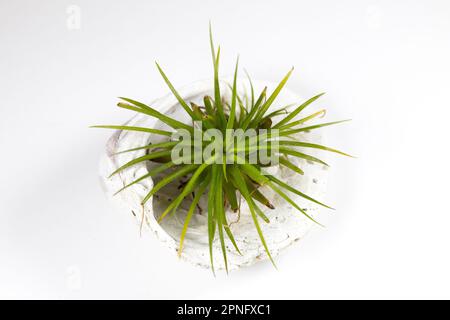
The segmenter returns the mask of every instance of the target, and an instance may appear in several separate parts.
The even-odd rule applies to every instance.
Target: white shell
[[[151,230],[161,242],[176,254],[179,246],[179,238],[188,206],[186,201],[175,214],[167,217],[159,224],[156,217],[178,191],[174,188],[148,201],[143,211],[140,202],[154,185],[152,179],[147,178],[112,197],[133,212],[140,225],[143,212],[145,217],[144,230]],[[147,173],[149,164],[139,163],[108,179],[109,174],[128,161],[145,154],[145,150],[113,155],[117,151],[143,146],[156,139],[154,135],[140,132],[116,131],[107,143],[105,156],[101,159],[100,175],[107,193],[110,197],[120,188]],[[260,225],[266,241],[273,257],[277,256],[279,252],[304,236],[315,224],[282,199],[275,195],[270,189],[263,187],[262,191],[275,206],[274,210],[261,207],[271,222],[267,224],[260,219]],[[227,240],[229,270],[251,265],[259,260],[267,258],[245,201],[242,201],[240,220],[236,223],[231,223],[237,219],[235,212],[227,212],[228,221],[242,256],[235,251],[230,241]],[[319,200],[323,199],[325,193],[327,172],[325,167],[293,158],[292,161],[298,163],[305,173],[303,177],[287,169],[278,169],[274,174],[290,185]],[[194,214],[187,232],[181,257],[192,264],[209,268],[210,262],[208,243],[206,210],[201,214]],[[186,100],[201,104],[204,95],[213,96],[213,80],[195,82],[179,90],[180,95]],[[186,120],[183,110],[173,95],[170,94],[153,102],[151,106],[182,121]],[[138,113],[126,124],[153,128],[166,126],[155,119]],[[283,89],[274,104],[278,107],[301,102],[302,99],[287,89]],[[313,217],[317,217],[319,206],[289,192],[292,199],[303,208]],[[224,269],[224,264],[219,241],[216,236],[214,243],[214,265],[216,269]],[[275,84],[258,82],[253,82],[256,96],[267,84],[269,93],[275,88]],[[302,135],[303,140],[318,143],[322,139],[316,131]],[[248,82],[244,79],[240,79],[238,89],[239,93],[250,92]],[[221,90],[223,97],[230,99],[229,82],[221,82]],[[308,154],[315,155],[315,149],[308,149]]]

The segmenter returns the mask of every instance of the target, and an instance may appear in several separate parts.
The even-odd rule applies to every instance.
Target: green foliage
[[[148,150],[146,155],[131,160],[113,172],[111,176],[138,163],[152,161],[163,163],[116,192],[118,193],[138,182],[171,169],[142,200],[142,206],[159,190],[181,177],[188,176],[188,181],[179,194],[160,216],[160,221],[169,214],[174,213],[185,198],[195,195],[192,200],[182,229],[178,254],[181,256],[186,233],[192,217],[195,213],[201,197],[206,195],[208,202],[208,232],[211,266],[214,273],[213,256],[213,242],[217,234],[220,243],[226,270],[228,271],[227,253],[225,237],[230,240],[236,251],[240,254],[226,216],[227,209],[237,213],[240,208],[240,198],[247,202],[257,232],[269,258],[273,261],[260,226],[261,219],[264,223],[270,223],[270,212],[264,212],[259,205],[272,209],[275,208],[259,189],[263,185],[267,186],[307,218],[317,222],[293,201],[287,192],[289,192],[320,205],[330,208],[275,177],[261,174],[264,165],[260,163],[254,164],[247,163],[247,156],[260,149],[259,145],[255,148],[245,147],[243,163],[223,163],[222,165],[205,161],[199,164],[183,164],[175,165],[170,158],[171,151],[176,145],[178,141],[167,141],[160,143],[117,152],[120,153],[142,150]],[[250,78],[247,73],[251,89],[251,97],[240,97],[237,93],[238,59],[231,88],[232,94],[231,101],[223,101],[219,83],[219,69],[220,47],[215,51],[212,34],[210,28],[210,41],[214,73],[214,99],[208,96],[203,97],[203,106],[198,106],[183,99],[172,84],[160,66],[156,64],[162,77],[182,107],[193,121],[201,121],[203,130],[211,128],[219,129],[226,138],[225,129],[256,129],[257,135],[253,140],[271,142],[271,129],[279,129],[279,136],[287,138],[279,141],[279,147],[280,165],[301,176],[305,172],[290,161],[288,156],[314,162],[323,165],[328,165],[320,159],[296,150],[297,147],[318,149],[348,156],[347,154],[331,148],[298,140],[295,134],[339,123],[344,121],[317,124],[305,127],[304,123],[325,114],[325,109],[300,119],[295,119],[305,108],[324,94],[317,94],[288,113],[286,105],[271,113],[267,113],[291,75],[293,68],[286,74],[272,93],[266,98],[267,88],[263,89],[261,93],[255,95],[254,88]],[[158,119],[175,130],[184,128],[190,132],[197,130],[193,126],[179,121],[161,113],[146,104],[127,98],[120,98],[119,107],[147,115]],[[147,132],[147,133],[169,137],[173,132],[150,128],[106,125],[93,127]],[[230,141],[224,140],[224,157],[228,156]],[[240,150],[234,149],[231,154],[237,158]],[[267,129],[269,133],[260,133],[259,129]],[[275,119],[285,115],[281,120]]]

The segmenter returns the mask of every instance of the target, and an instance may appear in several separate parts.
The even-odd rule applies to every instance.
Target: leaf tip
[[[124,190],[124,188],[122,188],[120,189],[113,194],[112,197],[113,197],[117,196],[120,192]]]

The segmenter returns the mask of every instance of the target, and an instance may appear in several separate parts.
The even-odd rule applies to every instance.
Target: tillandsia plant
[[[266,86],[259,94],[255,94],[251,79],[247,74],[251,93],[245,97],[238,94],[237,86],[239,58],[237,59],[232,83],[228,85],[232,96],[226,99],[221,92],[219,72],[220,46],[216,52],[210,26],[210,44],[214,70],[214,91],[212,96],[204,96],[202,106],[186,101],[176,90],[160,66],[156,63],[157,68],[169,88],[189,117],[190,122],[183,122],[162,113],[148,105],[128,98],[120,98],[119,107],[153,117],[170,127],[172,131],[153,128],[119,125],[99,125],[93,127],[133,131],[138,131],[164,137],[164,141],[118,152],[122,153],[140,150],[147,150],[146,154],[127,162],[111,173],[111,176],[139,163],[151,161],[159,164],[140,177],[118,190],[116,194],[136,183],[162,173],[166,175],[148,192],[141,202],[143,207],[160,190],[178,179],[185,177],[187,181],[176,198],[168,205],[159,217],[159,222],[170,214],[175,214],[180,205],[185,199],[189,199],[190,204],[180,235],[178,254],[181,255],[187,230],[201,198],[207,197],[207,217],[210,263],[214,273],[213,250],[213,242],[217,238],[220,242],[225,268],[228,273],[227,251],[225,241],[226,237],[230,240],[236,251],[241,254],[226,216],[227,211],[239,214],[242,199],[247,203],[257,233],[269,259],[275,265],[260,226],[261,222],[270,223],[270,211],[262,208],[275,209],[273,205],[261,190],[261,186],[267,186],[304,216],[314,222],[319,223],[296,203],[288,193],[292,193],[324,207],[331,208],[288,184],[274,175],[267,172],[267,167],[278,165],[292,171],[296,174],[303,175],[303,170],[293,163],[289,157],[294,157],[327,166],[325,162],[315,157],[299,151],[298,147],[324,150],[349,156],[343,152],[317,144],[302,141],[298,134],[343,122],[348,120],[330,122],[305,126],[306,122],[324,115],[325,109],[303,117],[299,116],[303,110],[324,94],[321,93],[307,100],[288,113],[287,107],[273,108],[276,99],[291,75],[293,68],[288,72],[272,92],[268,95]]]

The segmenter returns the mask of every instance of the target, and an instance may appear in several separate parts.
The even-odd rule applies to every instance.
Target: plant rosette
[[[160,137],[143,132],[117,130],[108,141],[105,156],[101,159],[100,175],[108,196],[136,218],[137,224],[142,224],[142,211],[144,215],[143,230],[150,230],[156,235],[157,239],[175,253],[179,251],[179,239],[189,207],[189,200],[172,215],[158,223],[158,219],[163,210],[175,197],[180,192],[178,182],[156,194],[142,209],[141,201],[154,185],[154,180],[150,178],[145,179],[114,195],[119,189],[131,183],[137,178],[147,174],[153,165],[148,163],[140,163],[125,170],[110,178],[110,174],[129,161],[145,155],[147,150],[138,150],[130,153],[116,154],[122,150],[127,150],[159,141]],[[262,190],[274,206],[274,209],[263,209],[271,222],[260,224],[272,257],[278,256],[279,252],[305,236],[315,223],[301,214],[287,202],[268,188]],[[231,270],[251,265],[268,257],[255,229],[248,205],[243,200],[239,216],[228,207],[226,212],[231,229],[241,254],[237,253],[229,239],[226,240],[229,268]],[[206,268],[210,267],[207,225],[207,202],[205,194],[199,206],[190,222],[181,258],[189,263]],[[296,188],[317,199],[323,199],[326,190],[327,166],[292,157],[291,161],[301,167],[305,173],[303,176],[296,175],[289,169],[277,166],[273,168],[275,176]],[[179,90],[180,95],[186,100],[200,104],[205,95],[213,95],[213,80],[195,82]],[[172,93],[154,101],[150,105],[161,112],[180,119],[184,118],[183,109]],[[138,114],[127,122],[127,126],[139,126],[159,129],[165,126],[157,119]],[[320,206],[295,194],[292,199],[314,218],[318,216]],[[302,101],[300,97],[285,88],[277,98],[277,105],[287,105],[296,104]],[[302,133],[302,141],[321,143],[321,135],[319,131]],[[255,92],[260,92],[266,85],[269,91],[274,89],[276,85],[272,83],[253,81]],[[230,81],[222,81],[221,85],[223,98],[227,99],[231,98]],[[239,95],[248,94],[249,90],[246,79],[239,79]],[[214,259],[215,269],[224,269],[224,263],[220,254],[215,254]],[[220,253],[221,247],[219,239],[215,239],[213,243],[215,253]],[[319,151],[308,150],[309,154],[313,155]]]
[[[183,259],[198,266],[229,270],[249,265],[267,258],[275,265],[273,258],[282,250],[303,237],[317,222],[319,207],[331,208],[321,202],[325,195],[327,164],[319,158],[321,152],[327,151],[349,156],[342,152],[322,145],[319,129],[346,121],[314,123],[325,115],[325,110],[316,111],[305,116],[302,111],[324,94],[305,100],[284,88],[293,70],[289,71],[278,84],[264,83],[238,78],[238,59],[233,78],[220,80],[219,75],[220,46],[216,52],[210,31],[210,40],[214,71],[214,80],[196,82],[177,91],[158,64],[158,70],[172,93],[147,105],[129,98],[122,98],[117,106],[138,113],[124,125],[107,125],[93,126],[98,128],[117,129],[108,142],[106,153],[101,163],[101,176],[106,192],[136,217],[141,229],[151,230],[161,242]]]

